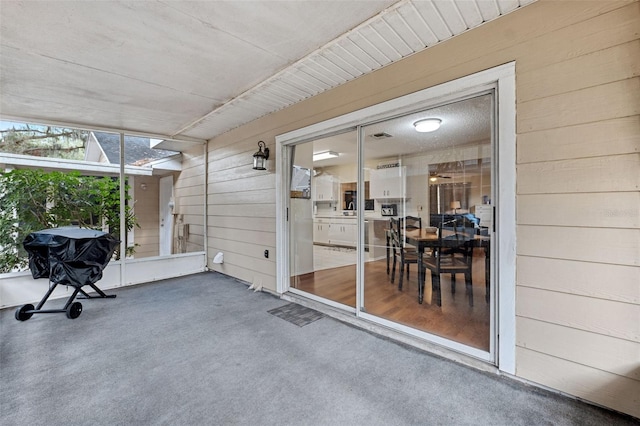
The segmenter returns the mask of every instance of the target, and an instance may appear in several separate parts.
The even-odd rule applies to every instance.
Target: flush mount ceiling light
[[[414,123],[415,130],[419,132],[432,132],[439,129],[442,122],[442,120],[435,118],[428,118],[430,119],[419,120]]]
[[[333,151],[323,151],[325,152],[314,153],[313,156],[313,162],[337,157],[341,154]]]

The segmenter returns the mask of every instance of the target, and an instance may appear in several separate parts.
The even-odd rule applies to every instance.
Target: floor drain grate
[[[324,317],[324,314],[314,310],[294,303],[290,303],[281,307],[269,310],[268,313],[292,323],[300,327],[302,327],[311,323]]]

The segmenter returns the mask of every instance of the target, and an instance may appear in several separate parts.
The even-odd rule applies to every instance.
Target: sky
[[[19,126],[26,124],[24,123],[13,122],[7,121],[0,121],[0,130],[5,130],[9,129],[13,127],[21,127]],[[46,127],[44,126],[37,126],[40,127]]]

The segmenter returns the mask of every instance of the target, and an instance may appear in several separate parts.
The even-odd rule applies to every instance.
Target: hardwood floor
[[[484,255],[480,250],[474,255],[473,274],[473,307],[469,306],[469,299],[466,293],[463,275],[458,275],[455,294],[451,294],[451,278],[444,273],[441,277],[442,307],[433,304],[430,276],[426,277],[424,301],[422,305],[418,303],[417,265],[410,265],[410,279],[405,276],[402,291],[397,288],[399,270],[396,273],[395,284],[390,283],[390,277],[386,272],[386,259],[365,263],[364,280],[364,308],[367,313],[470,346],[488,351],[490,342],[490,304],[485,301]],[[292,278],[292,287],[350,306],[355,307],[356,279],[356,269],[354,264],[320,271]]]

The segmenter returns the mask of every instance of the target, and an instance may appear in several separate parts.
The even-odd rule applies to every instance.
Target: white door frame
[[[174,205],[173,182],[173,176],[169,175],[159,179],[159,255],[163,256],[172,255],[173,230],[173,209]]]
[[[486,90],[494,89],[497,114],[495,121],[494,167],[500,179],[494,179],[496,199],[495,208],[496,220],[494,224],[498,237],[492,245],[492,258],[496,260],[492,269],[492,282],[491,291],[495,309],[492,314],[498,324],[491,334],[495,336],[495,345],[491,352],[491,357],[500,370],[515,375],[515,310],[516,212],[515,199],[516,191],[515,74],[515,63],[513,62],[439,85],[277,136],[276,145],[279,161],[276,171],[276,226],[277,252],[276,291],[281,294],[289,291],[289,232],[287,228],[289,163],[289,146],[378,121],[465,98]],[[485,352],[477,352],[466,346],[429,334],[425,339],[490,362]],[[357,309],[356,316],[385,323],[378,318],[370,318]],[[424,337],[424,333],[409,329],[404,331]],[[364,237],[360,235],[360,243]],[[393,323],[394,328],[400,329]]]

